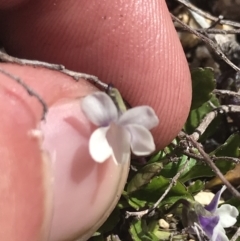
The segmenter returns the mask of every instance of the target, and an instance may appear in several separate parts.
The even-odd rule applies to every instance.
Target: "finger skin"
[[[1,226],[0,233],[0,240],[4,240],[8,241],[15,240],[21,241],[28,240],[39,240],[43,238],[41,228],[44,221],[45,223],[45,197],[47,201],[47,195],[44,191],[43,181],[44,177],[42,170],[44,170],[44,164],[41,160],[42,158],[38,146],[38,142],[33,138],[28,138],[27,134],[30,128],[33,129],[35,126],[34,117],[30,114],[29,116],[29,110],[24,104],[20,98],[10,91],[0,88],[0,100],[2,104],[0,104],[1,117],[0,134],[0,151],[1,155],[0,166],[1,173],[0,178],[0,205],[1,213],[0,222]],[[48,176],[50,172],[46,172],[45,175]]]
[[[62,106],[56,105],[49,110],[46,121],[41,124],[41,129],[44,130],[44,138],[43,149],[48,150],[52,155],[52,164],[54,172],[54,183],[53,187],[54,197],[54,201],[53,214],[49,241],[56,241],[75,240],[80,237],[84,241],[93,234],[107,218],[115,207],[125,185],[128,173],[129,159],[125,165],[115,165],[114,161],[110,159],[100,164],[93,161],[90,156],[88,146],[89,140],[93,130],[92,125],[89,126],[88,122],[81,110],[78,98],[75,102],[60,104]]]
[[[0,0],[0,9],[8,9],[15,8],[22,4],[26,3],[28,0]]]
[[[116,166],[110,158],[102,165],[94,162],[89,156],[88,147],[89,138],[94,129],[92,125],[81,112],[80,101],[82,97],[97,90],[83,79],[78,82],[60,73],[44,69],[6,64],[0,64],[0,68],[18,77],[39,94],[47,103],[49,110],[45,121],[40,122],[42,111],[42,106],[36,99],[28,94],[25,89],[10,78],[0,73],[0,109],[1,113],[0,138],[0,151],[1,155],[0,166],[0,205],[1,209],[0,222],[0,240],[9,241],[24,241],[28,240],[35,241],[56,241],[75,240],[80,237],[84,240],[91,236],[106,219],[116,205],[126,182],[128,171],[128,165]]]
[[[35,59],[64,64],[68,68],[96,75],[104,82],[113,83],[121,92],[124,98],[133,106],[144,104],[153,107],[160,120],[159,126],[152,131],[158,148],[163,148],[175,137],[182,127],[188,115],[191,99],[191,88],[190,77],[187,63],[164,1],[155,0],[99,1],[92,0],[88,1],[78,0],[60,1],[46,0],[35,1],[31,0],[20,8],[13,10],[8,10],[0,12],[0,39],[8,52],[19,57]]]
[[[24,100],[24,97],[18,95],[17,92],[20,88],[8,78],[1,74],[0,77],[0,105],[1,117],[0,134],[0,151],[1,155],[0,166],[1,173],[0,178],[0,191],[1,189],[0,202],[1,213],[0,218],[1,227],[0,234],[0,240],[12,241],[13,240],[21,241],[32,240],[42,240],[46,239],[49,231],[50,216],[51,194],[45,190],[44,180],[48,181],[51,175],[50,170],[42,159],[43,157],[39,148],[38,139],[31,136],[30,131],[36,128],[36,117]]]
[[[160,119],[160,126],[153,131],[158,147],[163,147],[172,140],[181,128],[187,116],[190,104],[191,94],[190,79],[187,64],[166,8],[164,1],[135,1],[131,0],[123,2],[107,1],[102,2],[94,1],[50,1],[39,0],[38,2],[31,0],[18,9],[0,11],[0,40],[8,52],[19,57],[36,59],[65,64],[69,68],[97,75],[105,82],[112,82],[121,92],[126,100],[133,106],[143,104],[148,104],[154,108]],[[66,84],[66,80],[56,72],[48,79],[51,84],[57,86],[49,88],[48,81],[41,82],[44,74],[31,74],[24,68],[21,73],[27,73],[34,80],[33,76],[41,76],[37,81],[31,81],[33,85],[50,105],[60,96],[77,96],[77,83]],[[26,105],[36,122],[41,117],[41,107],[37,101],[27,95],[21,87],[8,87],[15,93],[19,93],[20,98],[31,98],[31,105]],[[43,218],[41,212],[35,216],[39,223]],[[39,227],[32,236],[40,234]],[[41,186],[36,196],[41,197]],[[10,69],[15,73],[20,74],[14,69]],[[9,162],[6,156],[4,163]],[[34,152],[34,155],[39,155],[39,152]],[[19,113],[18,118],[23,119]],[[9,86],[11,81],[7,81]],[[33,126],[28,126],[29,130]],[[29,210],[33,210],[30,205]],[[15,164],[18,160],[14,159]],[[33,169],[36,173],[37,168]],[[20,110],[25,108],[19,107]],[[11,140],[8,144],[15,140]]]

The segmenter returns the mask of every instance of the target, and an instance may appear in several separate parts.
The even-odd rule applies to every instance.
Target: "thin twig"
[[[240,29],[227,29],[229,30],[221,29],[217,29],[213,28],[215,29],[194,29],[198,32],[204,34],[224,34],[222,35],[231,34],[240,34]]]
[[[218,114],[220,114],[234,112],[240,112],[240,106],[234,105],[223,105],[213,110],[207,114],[201,122],[199,126],[195,129],[194,133],[191,134],[191,138],[193,138],[196,142],[200,137],[206,130],[209,125],[213,120],[213,119],[217,117]]]
[[[233,62],[229,60],[221,49],[220,49],[218,44],[217,44],[212,40],[206,36],[200,33],[193,29],[173,15],[171,14],[172,19],[175,21],[188,31],[193,34],[197,36],[198,37],[211,48],[212,48],[217,55],[224,61],[229,65],[235,70],[238,72],[240,71],[240,68],[233,63]]]
[[[239,158],[224,156],[218,156],[220,157],[214,156],[210,156],[210,158],[214,161],[222,160],[229,161],[230,161],[237,164],[240,163],[240,159]]]
[[[174,186],[181,175],[186,169],[188,165],[188,161],[190,160],[187,159],[180,171],[173,177],[170,184],[167,189],[166,189],[164,193],[159,199],[153,206],[153,207],[150,208],[150,212],[156,208],[158,207],[158,206],[165,197],[169,192],[173,186]]]
[[[178,156],[183,154],[188,157],[199,161],[204,162],[205,158],[200,155],[196,153],[195,149],[189,147],[188,143],[185,141],[180,143],[183,143],[181,144],[179,143],[178,145],[171,143],[171,144],[174,148],[172,152],[166,155],[166,159],[172,160],[172,155],[173,156]],[[232,162],[237,164],[240,163],[240,158],[225,156],[219,156],[211,155],[210,158],[215,162],[219,160],[223,160]],[[183,137],[184,139],[185,133],[184,136],[181,136],[183,132],[180,132],[179,137],[181,140]],[[178,162],[180,157],[175,157],[177,160]],[[174,161],[170,161],[172,162]]]
[[[216,17],[210,14],[205,12],[198,8],[196,6],[185,0],[175,0],[178,2],[182,4],[188,8],[189,9],[197,13],[202,16],[215,22],[219,21],[219,25],[220,24],[225,25],[227,25],[240,28],[240,23],[228,20],[221,19],[219,20],[219,17]]]
[[[236,232],[233,236],[230,241],[235,241],[239,238],[237,237],[240,237],[240,227],[239,227]]]
[[[4,62],[11,63],[13,63],[21,65],[30,65],[34,67],[42,67],[54,70],[62,70],[66,68],[63,65],[53,64],[52,64],[45,62],[34,60],[29,60],[17,58],[9,55],[8,54],[1,51],[0,52],[0,60]]]
[[[238,98],[240,98],[240,93],[232,91],[226,90],[222,90],[216,89],[212,91],[214,92],[212,93],[219,95],[221,95],[226,96],[224,95],[228,96],[232,96]]]
[[[104,83],[97,78],[96,76],[77,72],[66,69],[63,65],[53,64],[45,62],[33,60],[29,60],[17,58],[9,55],[1,51],[0,52],[0,60],[4,62],[11,63],[13,63],[21,65],[25,65],[35,67],[41,67],[53,70],[56,70],[73,78],[78,81],[78,80],[82,78],[89,81],[90,82],[105,90],[108,88],[108,84]]]
[[[240,163],[240,158],[233,157],[223,156],[217,157],[219,156],[210,156],[210,157],[214,162],[219,160],[223,160],[232,162],[237,164]],[[182,154],[183,154],[189,157],[200,161],[204,161],[205,159],[200,155],[192,153],[186,150],[182,150]]]
[[[238,52],[240,48],[239,44],[236,40],[236,36],[234,35],[229,35],[209,34],[208,35],[207,30],[210,29],[218,24],[223,18],[223,16],[219,16],[218,20],[211,24],[207,21],[206,22],[206,18],[191,10],[189,10],[193,18],[198,25],[200,27],[204,30],[202,35],[206,37],[213,42],[209,44],[211,47],[217,47],[219,51],[221,52],[217,53],[215,48],[215,51],[218,55],[222,53],[219,53],[222,52],[225,56],[225,57],[220,55],[220,59],[221,57],[222,59],[236,70],[234,64],[230,64],[231,61],[232,60],[228,59],[230,62],[226,62],[226,57],[229,56],[233,55],[234,52]],[[210,45],[213,43],[215,43],[215,46],[214,46]],[[199,31],[195,31],[199,33],[201,32]]]
[[[73,71],[66,69],[61,70],[59,71],[71,77],[77,81],[82,78],[83,79],[84,79],[90,82],[95,85],[96,85],[102,89],[107,90],[109,85],[99,80],[96,76],[83,73],[81,73]]]
[[[228,189],[233,195],[239,199],[240,199],[240,194],[231,184],[224,176],[214,163],[209,156],[203,149],[197,141],[191,136],[185,135],[185,138],[192,143],[192,144],[199,152],[204,158],[206,163],[207,163],[216,175],[217,176],[221,179],[222,182],[226,185]]]
[[[188,165],[188,160],[187,160],[184,165],[181,169],[172,179],[169,185],[163,194],[157,201],[153,206],[145,210],[136,212],[126,212],[126,218],[130,218],[128,217],[133,216],[140,218],[141,218],[145,215],[150,213],[156,209],[161,202],[166,196],[172,188],[174,186],[181,175],[186,169]]]
[[[209,239],[206,234],[202,227],[198,224],[199,223],[194,222],[194,226],[193,224],[191,227],[195,232],[199,240],[200,241],[204,241],[209,240]]]
[[[4,70],[5,69],[0,68],[0,72],[6,76],[20,84],[27,92],[29,95],[34,97],[39,101],[43,108],[42,120],[45,120],[45,117],[48,110],[48,107],[46,103],[43,99],[37,92],[32,89],[23,81],[18,77],[15,76],[11,74]]]
[[[208,28],[210,29],[215,27],[220,24],[220,23],[222,19],[223,21],[224,17],[223,15],[219,15],[217,21],[215,21],[212,23],[211,24]]]
[[[205,34],[221,34],[225,35],[230,34],[240,34],[240,29],[220,29],[212,28],[214,29],[209,28],[207,29],[203,28],[197,29],[199,28],[194,28],[192,29],[200,33]],[[189,30],[187,30],[181,26],[177,26],[176,29],[178,31],[183,31],[185,32]]]

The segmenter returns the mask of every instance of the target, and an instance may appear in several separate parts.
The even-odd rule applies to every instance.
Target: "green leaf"
[[[240,136],[239,133],[233,133],[225,142],[225,143],[220,146],[209,155],[213,155],[221,157],[215,162],[223,174],[226,174],[225,178],[232,183],[238,183],[239,181],[239,166],[237,165],[233,162],[225,160],[224,156],[233,157],[239,157]],[[220,180],[219,177],[216,177],[207,182],[205,187],[210,189],[214,188],[214,187],[222,184],[221,178]]]
[[[130,227],[129,232],[131,236],[134,241],[159,241],[159,240],[153,233],[149,232],[149,230],[145,220],[141,219],[142,220],[138,220],[134,219]]]
[[[165,149],[158,152],[154,155],[152,156],[148,162],[148,164],[152,163],[157,162],[164,159],[168,153],[169,154],[172,153],[173,149],[174,151],[174,147],[170,145],[168,145],[168,146],[164,148]],[[175,139],[171,142],[174,143],[176,146],[178,143],[176,139]]]
[[[146,200],[142,200],[137,197],[132,196],[131,198],[127,197],[128,202],[131,207],[137,210],[140,210],[138,209],[143,208],[147,206],[147,204],[146,206],[147,202]]]
[[[163,231],[160,230],[156,231],[154,233],[158,238],[158,239],[162,241],[166,240],[166,241],[170,239],[171,233],[167,231]]]
[[[152,163],[145,166],[130,180],[127,186],[127,191],[128,193],[133,192],[137,190],[144,185],[149,183],[150,180],[160,172],[163,167],[162,163],[159,163],[155,162],[157,163]]]
[[[199,108],[201,106],[211,98],[212,92],[216,87],[216,82],[214,78],[214,74],[213,69],[209,68],[199,68],[197,69],[196,69],[191,72],[192,82],[192,88],[193,92],[192,97],[192,101],[191,110]]]
[[[204,182],[201,181],[201,180],[197,180],[193,183],[195,184],[193,184],[188,187],[188,191],[192,194],[193,194],[193,195],[202,190],[203,190],[205,185]]]
[[[191,170],[191,171],[187,173],[183,176],[181,178],[181,182],[185,183],[186,182],[190,180],[202,177],[211,177],[215,176],[215,174],[208,165],[200,163],[197,163]],[[231,169],[234,165],[234,164],[228,161],[220,160],[215,162],[215,165],[219,168],[221,172],[225,173],[226,171]]]
[[[225,142],[225,143],[220,146],[211,153],[211,155],[220,156],[238,157],[240,156],[240,149],[239,151],[240,145],[240,134],[238,133],[233,133]]]
[[[171,233],[172,232],[159,230],[159,229],[158,225],[154,226],[156,227],[152,229],[147,224],[145,220],[141,219],[142,220],[138,220],[134,219],[130,227],[129,232],[131,236],[134,241],[166,241],[170,240],[170,236],[172,241],[187,241],[188,234],[181,234],[175,235],[174,232],[172,237],[171,238]],[[158,223],[156,222],[155,222],[156,224]]]
[[[184,183],[192,179],[198,178],[201,177],[212,177],[213,175],[213,173],[211,169],[206,165],[199,163],[197,163],[191,170],[191,172],[186,173],[183,177],[182,175],[181,181]]]
[[[165,152],[161,150],[161,151],[158,152],[152,156],[148,162],[149,164],[152,163],[157,162],[162,159],[166,156],[166,153]]]
[[[190,134],[198,127],[201,122],[206,115],[216,107],[220,106],[220,104],[218,100],[215,95],[212,95],[210,100],[207,102],[206,102],[198,108],[191,111],[185,124],[185,127],[184,127],[187,133]],[[212,134],[217,130],[221,116],[218,116],[218,117],[214,119],[205,132],[202,138],[203,139]]]
[[[167,178],[171,178],[177,174],[184,166],[188,158],[187,156],[183,155],[181,159],[177,162],[171,162],[164,166],[164,167],[161,172],[161,175]],[[181,175],[182,176],[186,175],[195,165],[196,164],[196,160],[191,158],[190,157],[190,161],[189,159],[188,162],[187,166],[184,171]],[[181,176],[180,179],[178,180],[181,180]]]
[[[117,205],[118,208],[121,209],[129,208],[129,205],[126,199],[124,199],[124,196],[126,196],[126,192],[125,191],[121,194],[123,195],[120,199]]]
[[[96,233],[91,237],[91,241],[105,241],[105,238],[101,235],[97,233]]]
[[[103,234],[105,233],[113,230],[119,221],[120,219],[120,212],[118,208],[115,208],[111,214],[101,227],[100,227],[98,231],[99,233]]]
[[[150,206],[154,204],[161,196],[169,185],[171,180],[166,178],[162,176],[157,176],[152,179],[149,184],[146,185],[140,189],[128,195],[128,201],[131,206],[136,209],[142,208],[146,206]],[[192,199],[192,198],[191,194],[189,194],[186,188],[181,182],[177,181],[165,198],[161,203],[160,206],[162,206],[165,204],[172,204],[181,198],[185,198]]]

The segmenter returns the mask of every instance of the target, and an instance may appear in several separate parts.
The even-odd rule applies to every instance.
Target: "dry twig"
[[[203,149],[199,143],[191,136],[189,136],[183,133],[180,133],[181,137],[183,137],[184,136],[199,152],[204,158],[205,161],[210,167],[216,175],[217,176],[221,179],[222,182],[226,185],[228,189],[233,195],[239,199],[240,199],[240,194],[231,184],[224,176],[214,163],[209,156]]]
[[[212,49],[213,49],[216,54],[224,61],[235,70],[238,71],[240,71],[240,69],[231,61],[230,61],[221,49],[218,44],[217,44],[212,40],[206,36],[193,29],[173,15],[171,14],[173,20],[177,22],[179,24],[185,29],[191,33],[197,36],[198,37]]]
[[[236,232],[233,236],[231,240],[229,241],[235,241],[239,238],[237,237],[240,237],[240,227],[239,227]]]
[[[225,30],[225,29],[207,28],[208,29],[202,28],[196,28],[192,29],[202,34],[221,34],[225,35],[230,34],[240,34],[240,29],[229,29]],[[184,28],[180,26],[177,26],[176,29],[178,31],[182,31],[186,32],[187,30]]]
[[[172,153],[166,155],[167,160],[168,159],[171,159],[171,156],[174,155],[181,155],[183,154],[188,157],[200,161],[204,161],[205,159],[201,155],[197,154],[195,149],[189,148],[189,144],[184,141],[181,145],[179,144],[177,145],[173,143],[170,144],[174,147]],[[240,163],[240,158],[225,156],[219,156],[211,155],[210,157],[212,160],[213,161],[223,160],[232,162],[238,164],[236,163]],[[176,157],[177,161],[176,159],[177,162],[180,160]],[[180,134],[180,139],[181,137],[181,132]]]
[[[240,93],[232,91],[227,90],[223,90],[215,89],[212,93],[219,95],[228,96],[232,96],[238,98],[240,98]]]
[[[2,62],[13,63],[21,65],[26,65],[34,67],[41,67],[53,70],[56,70],[73,78],[78,81],[80,78],[87,80],[92,83],[105,90],[108,88],[108,84],[104,83],[98,79],[98,77],[91,75],[77,72],[66,69],[63,65],[53,64],[45,62],[33,60],[20,59],[20,58],[13,57],[5,53],[0,51],[0,59]]]
[[[237,164],[240,163],[240,159],[235,157],[221,156],[220,157],[214,156],[209,156],[214,162],[219,160],[223,160],[232,162]],[[195,159],[200,161],[204,161],[206,159],[200,155],[199,154],[195,154],[187,150],[182,150],[182,154],[186,155],[187,157]]]
[[[214,156],[210,156],[210,158],[214,161],[222,160],[229,161],[230,161],[237,164],[240,163],[240,159],[239,158],[224,156],[218,156],[220,157]]]
[[[195,6],[189,2],[185,0],[175,0],[178,2],[182,4],[188,8],[189,9],[197,13],[202,16],[215,22],[218,22],[219,24],[223,24],[235,27],[240,28],[240,23],[228,20],[225,20],[218,17],[216,17],[210,14],[205,12],[206,11],[203,11]]]
[[[10,63],[35,67],[40,67],[49,69],[61,72],[71,77],[77,81],[82,78],[85,79],[94,84],[105,90],[108,88],[108,84],[102,82],[95,76],[77,72],[66,69],[63,65],[53,64],[45,62],[33,60],[29,60],[17,58],[9,55],[5,53],[0,50],[0,61],[8,63]],[[43,119],[45,119],[45,116],[48,110],[47,104],[45,102],[41,96],[35,91],[30,88],[24,81],[1,68],[0,71],[1,73],[10,78],[18,83],[27,91],[29,95],[34,96],[41,104],[43,108],[42,120]]]
[[[174,185],[175,185],[177,181],[181,175],[186,169],[188,165],[188,160],[187,160],[182,168],[172,179],[168,187],[163,194],[153,206],[145,210],[136,212],[126,212],[126,218],[128,218],[132,216],[139,218],[142,218],[143,216],[148,214],[155,210],[162,201],[166,196]]]
[[[6,76],[20,84],[27,92],[29,95],[34,97],[39,101],[43,108],[42,120],[46,119],[45,118],[45,116],[48,110],[47,104],[46,103],[43,99],[37,92],[33,90],[22,80],[20,78],[13,75],[4,70],[5,69],[0,68],[0,72]]]
[[[64,66],[63,65],[53,64],[48,64],[50,63],[34,60],[35,61],[30,60],[22,59],[11,56],[4,52],[0,51],[0,60],[3,62],[12,63],[22,65],[30,65],[34,67],[43,67],[54,70],[63,70],[64,68]]]
[[[207,128],[213,120],[214,119],[216,118],[218,114],[222,114],[226,113],[235,112],[235,113],[240,112],[240,106],[234,105],[223,105],[219,107],[218,107],[207,114],[201,122],[200,124],[190,136],[196,141],[200,138],[201,135],[205,132]]]

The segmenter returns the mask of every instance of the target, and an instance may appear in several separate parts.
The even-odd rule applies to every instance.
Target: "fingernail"
[[[128,165],[118,166],[110,159],[102,164],[97,163],[93,161],[89,154],[88,145],[90,136],[95,128],[88,120],[83,113],[81,109],[80,100],[71,100],[58,103],[50,108],[45,121],[41,123],[40,127],[43,132],[43,141],[42,148],[49,153],[53,176],[52,181],[53,193],[53,214],[49,241],[57,241],[73,239],[81,237],[81,240],[87,240],[106,219],[114,208],[120,196],[125,184],[128,172]]]

